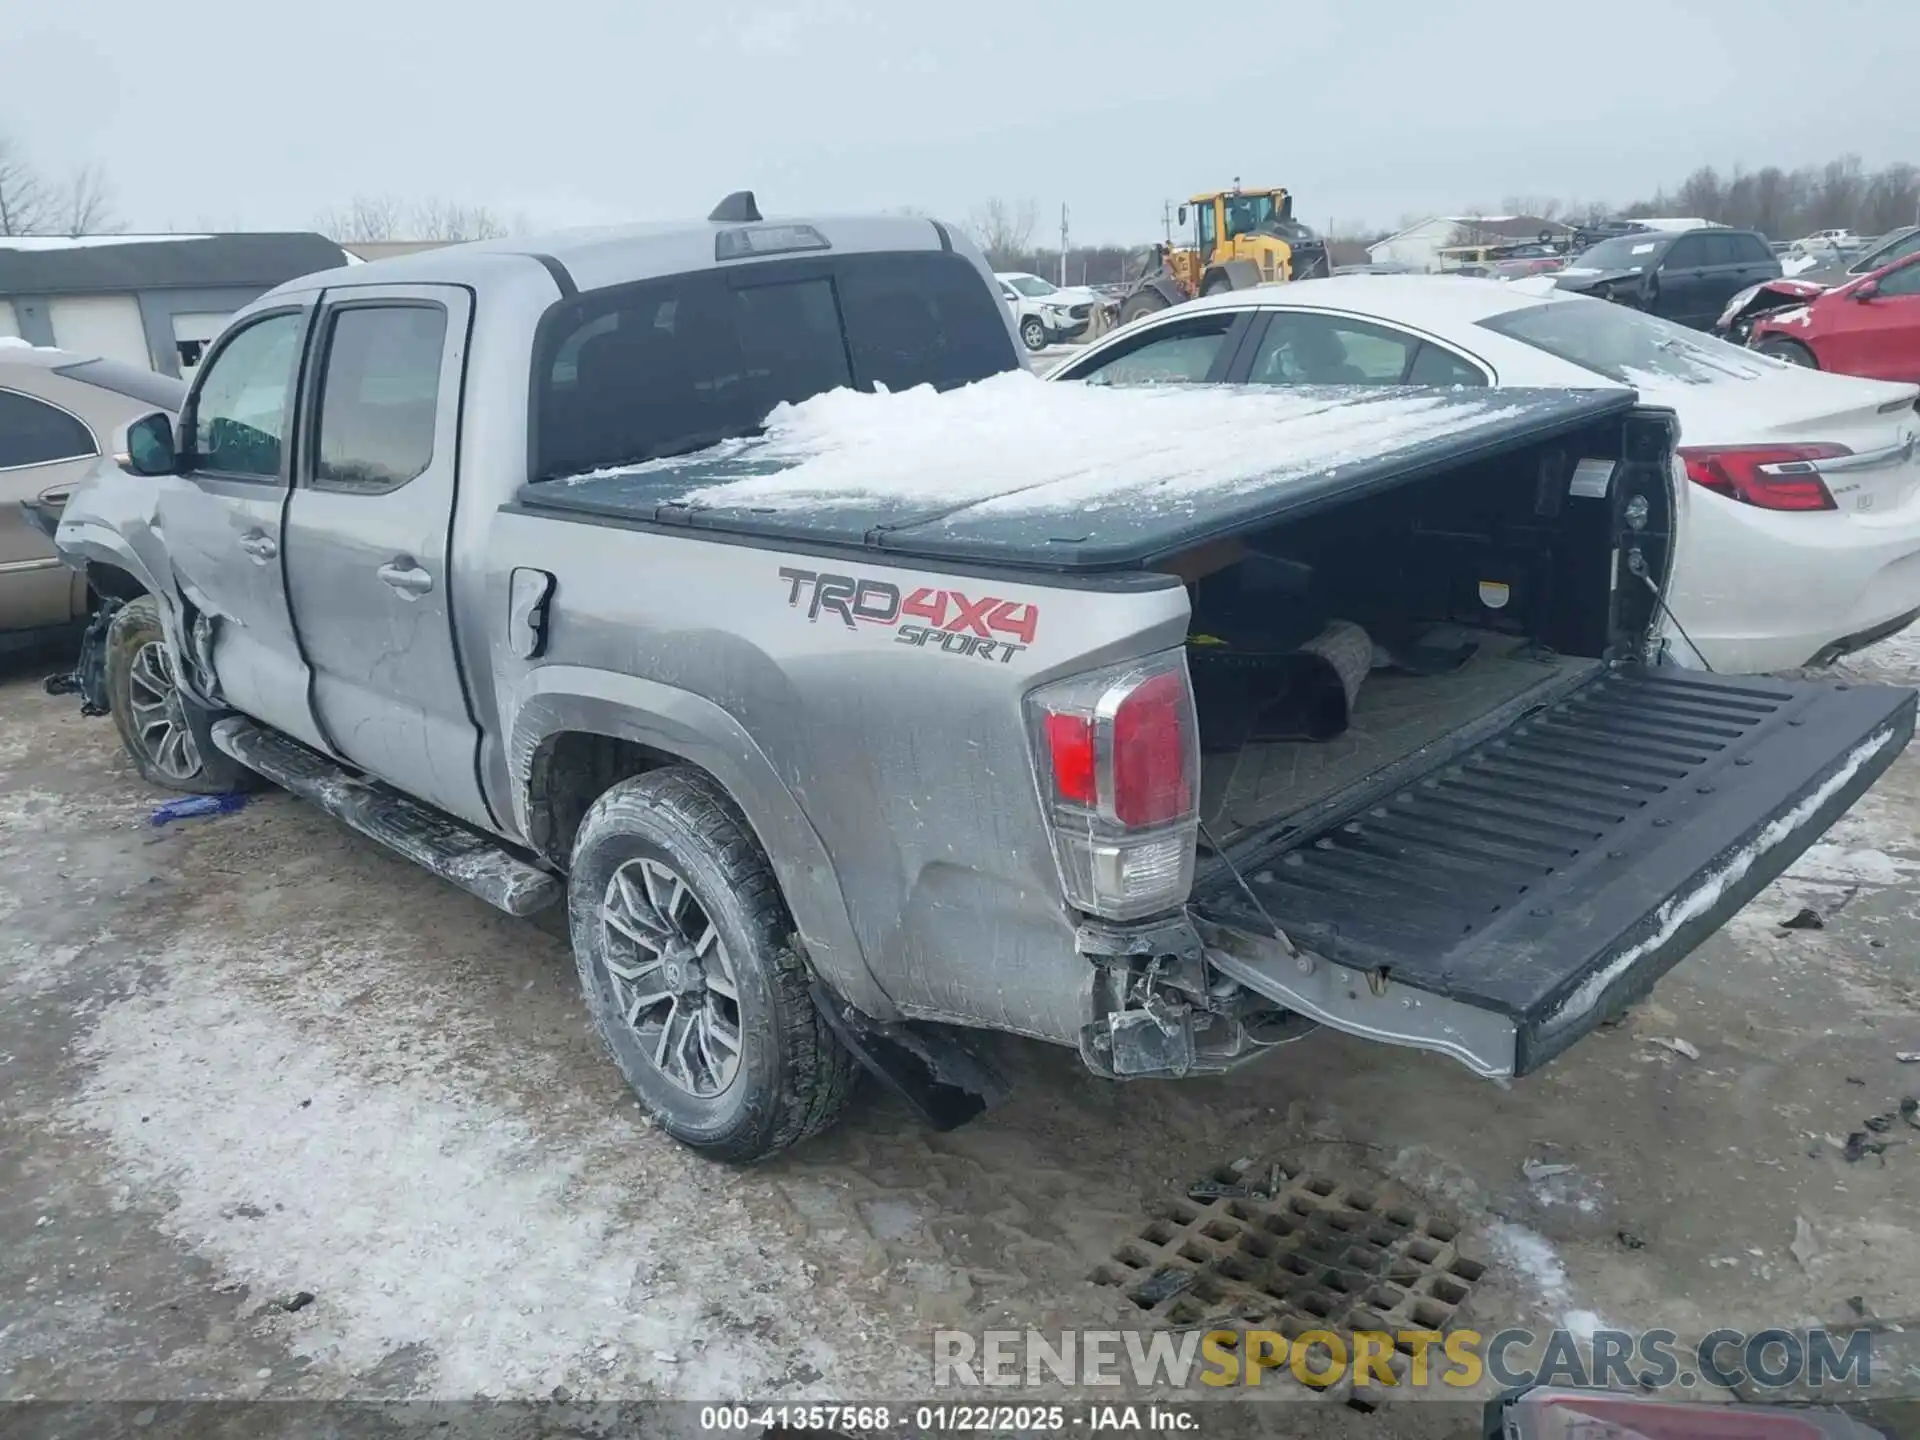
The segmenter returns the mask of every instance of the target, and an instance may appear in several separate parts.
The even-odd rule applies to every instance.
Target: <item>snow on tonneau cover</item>
[[[1061,570],[1113,568],[1143,564],[1210,538],[1579,428],[1632,409],[1633,391],[1178,387],[1119,390],[1046,384],[1026,372],[1008,372],[943,394],[926,387],[896,394],[836,391],[772,411],[760,436],[720,442],[698,453],[528,485],[520,495],[527,506],[795,541],[857,545],[918,556]]]

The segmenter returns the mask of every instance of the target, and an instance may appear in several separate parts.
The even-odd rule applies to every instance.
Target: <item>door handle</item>
[[[258,563],[263,564],[277,555],[277,543],[273,538],[260,531],[249,531],[238,541],[239,548]]]
[[[433,589],[433,579],[430,573],[407,556],[400,556],[379,567],[376,573],[381,580],[407,600],[419,599]]]

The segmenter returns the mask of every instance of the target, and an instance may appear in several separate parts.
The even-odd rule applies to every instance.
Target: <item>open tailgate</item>
[[[1576,690],[1387,793],[1364,796],[1330,819],[1238,864],[1244,888],[1223,865],[1205,875],[1191,904],[1215,962],[1243,984],[1340,1029],[1448,1053],[1489,1076],[1532,1071],[1637,998],[1799,856],[1892,762],[1914,733],[1916,695],[1910,690],[1628,668],[1602,672]],[[1299,954],[1272,936],[1277,922]]]

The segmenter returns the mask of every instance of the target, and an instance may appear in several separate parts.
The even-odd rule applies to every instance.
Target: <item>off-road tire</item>
[[[643,1107],[677,1140],[714,1158],[741,1163],[764,1159],[827,1128],[845,1109],[859,1076],[858,1062],[840,1043],[811,999],[808,966],[799,951],[795,928],[767,859],[739,811],[715,780],[691,767],[669,767],[623,781],[603,794],[588,811],[572,849],[568,910],[572,945],[586,1002],[604,1044]],[[740,1058],[732,1081],[717,1095],[702,1097],[682,1089],[657,1069],[626,1022],[604,963],[609,947],[599,909],[618,867],[643,856],[662,861],[684,878],[694,900],[720,931],[738,988]]]
[[[1037,352],[1045,348],[1048,341],[1048,335],[1045,325],[1036,317],[1029,317],[1020,323],[1020,334],[1023,343],[1030,352]]]
[[[1797,341],[1782,337],[1768,337],[1754,347],[1757,352],[1802,367],[1816,370],[1820,368],[1817,360],[1810,348]]]
[[[156,644],[165,652],[166,639],[155,600],[144,595],[126,603],[116,612],[109,626],[105,643],[106,689],[113,721],[125,748],[144,780],[158,787],[189,794],[221,794],[250,787],[254,776],[235,761],[206,742],[204,725],[200,727],[195,746],[199,767],[187,776],[165,773],[148,741],[137,729],[133,717],[133,674],[135,661],[141,651]]]
[[[1143,287],[1127,297],[1122,304],[1118,320],[1123,325],[1170,308],[1166,297],[1150,287]]]

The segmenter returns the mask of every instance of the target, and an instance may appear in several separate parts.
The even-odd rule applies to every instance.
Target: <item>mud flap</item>
[[[1523,1074],[1540,1066],[1640,996],[1798,857],[1888,768],[1914,734],[1913,691],[1627,668],[1612,670],[1390,793],[1360,797],[1329,821],[1240,863],[1247,887],[1214,875],[1191,906],[1210,941],[1208,959],[1249,988],[1340,1029],[1451,1054],[1485,1075]],[[1271,935],[1276,922],[1301,954],[1289,955]]]

